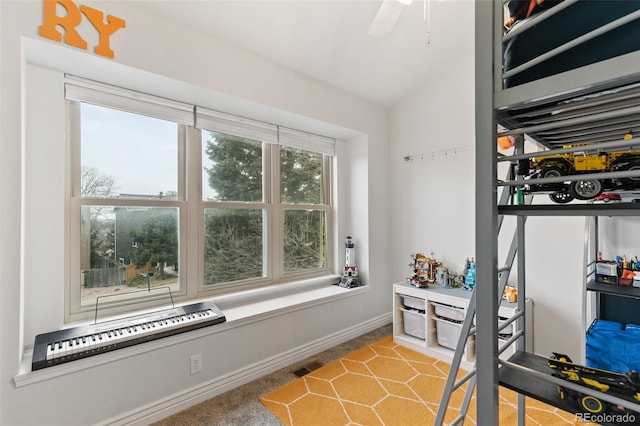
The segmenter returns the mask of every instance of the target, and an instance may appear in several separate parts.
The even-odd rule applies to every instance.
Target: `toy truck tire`
[[[541,169],[540,176],[542,178],[561,177],[563,174],[562,170],[558,167],[554,166],[548,166]]]
[[[562,204],[568,203],[574,200],[574,196],[568,192],[562,191],[558,192],[557,192],[550,194],[549,193],[549,197],[553,202],[557,203]]]
[[[578,400],[579,404],[582,408],[590,413],[595,414],[599,414],[605,411],[605,406],[601,400],[591,395],[578,394]]]
[[[605,412],[606,406],[601,400],[594,396],[581,393],[570,389],[566,389],[561,386],[557,386],[558,393],[562,400],[567,400],[574,401],[584,410],[592,414],[599,414]]]
[[[571,194],[577,199],[582,200],[588,200],[596,197],[600,195],[603,191],[603,186],[601,181],[595,179],[593,180],[580,180],[572,182],[569,189]]]
[[[574,170],[574,166],[572,162],[562,158],[552,158],[554,159],[543,160],[539,162],[538,166],[540,170],[550,169],[554,169],[560,171],[560,175],[565,175]]]
[[[635,177],[631,178],[625,178],[625,182],[636,185],[640,184],[640,177]],[[640,164],[634,164],[624,169],[626,171],[636,171],[640,170]]]

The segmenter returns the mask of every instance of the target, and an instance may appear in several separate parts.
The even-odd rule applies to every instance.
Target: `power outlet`
[[[202,355],[200,354],[195,354],[197,355],[192,355],[190,358],[190,369],[191,375],[193,375],[202,372],[203,370]]]

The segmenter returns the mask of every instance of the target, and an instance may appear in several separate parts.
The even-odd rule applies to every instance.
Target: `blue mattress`
[[[640,0],[580,0],[563,8],[557,7],[542,11],[538,14],[515,23],[508,31],[515,31],[515,35],[503,43],[503,71],[508,71],[544,53],[615,20],[640,9]],[[505,79],[503,87],[508,88],[635,51],[640,50],[640,20],[636,20],[612,30],[532,67]],[[529,20],[534,19],[543,14],[551,14],[545,19],[537,19],[538,23],[518,34],[517,28]]]

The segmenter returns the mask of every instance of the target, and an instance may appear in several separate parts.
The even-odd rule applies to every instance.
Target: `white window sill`
[[[181,343],[213,334],[227,331],[275,316],[344,298],[358,295],[369,291],[369,286],[347,289],[332,284],[338,282],[339,276],[330,276],[273,287],[209,299],[225,313],[226,322],[157,340],[82,359],[31,372],[32,349],[25,351],[19,372],[12,377],[16,388],[60,377],[90,368]]]

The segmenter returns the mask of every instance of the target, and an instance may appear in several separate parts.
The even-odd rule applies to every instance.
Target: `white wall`
[[[393,108],[391,114],[391,190],[392,244],[391,268],[393,281],[401,281],[410,276],[410,255],[418,251],[428,255],[433,251],[436,258],[458,273],[462,272],[466,258],[475,256],[475,142],[474,123],[475,117],[474,90],[475,84],[473,31],[474,25],[473,6],[472,2],[458,2],[455,7],[461,8],[456,24],[466,42],[452,46],[457,61],[434,64],[434,69],[422,88]],[[582,352],[580,341],[582,314],[582,291],[584,218],[529,218],[527,226],[526,239],[527,296],[534,300],[534,351],[547,357],[553,351],[567,353],[577,360]],[[499,259],[504,260],[512,234],[500,239]],[[515,218],[506,218],[505,230],[512,230]],[[412,161],[404,161],[404,156],[413,156]]]
[[[423,87],[394,108],[391,114],[391,156],[392,254],[392,272],[394,281],[400,281],[410,275],[410,255],[417,252],[428,255],[433,251],[437,259],[442,259],[450,269],[462,273],[466,257],[474,257],[475,233],[474,188],[475,163],[474,152],[474,101],[473,2],[453,2],[451,6],[460,8],[456,25],[460,30],[462,42],[452,46],[456,62],[435,63]],[[449,43],[449,40],[436,39],[435,32],[432,43]],[[413,160],[405,161],[404,156],[412,156]]]
[[[575,360],[581,360],[584,349],[581,342],[584,335],[582,323],[583,297],[585,218],[579,217],[529,217],[526,226],[526,280],[527,296],[534,300],[534,352],[543,356],[550,356],[552,352],[565,353]]]
[[[111,46],[116,53],[115,60],[105,59],[88,52],[40,38],[36,33],[42,18],[42,2],[30,1],[1,1],[0,6],[0,93],[0,189],[4,197],[0,207],[0,339],[0,425],[90,424],[116,422],[138,412],[142,414],[196,402],[204,395],[217,393],[298,353],[310,355],[326,342],[331,343],[390,320],[392,279],[389,270],[389,111],[166,19],[130,2],[82,2],[126,20],[128,26],[112,37]],[[239,324],[214,333],[196,333],[197,338],[180,340],[180,344],[159,345],[151,352],[136,352],[133,356],[16,388],[11,380],[19,370],[23,346],[31,344],[34,333],[54,330],[61,325],[64,276],[61,220],[64,216],[60,172],[64,154],[64,133],[58,121],[63,103],[55,101],[62,71],[172,98],[335,137],[347,141],[337,149],[342,158],[338,166],[340,216],[337,225],[338,249],[342,249],[342,234],[351,233],[358,243],[358,261],[366,280],[367,289],[353,297],[322,304],[307,304],[297,310],[269,315],[259,322]],[[188,355],[202,352],[206,371],[196,376],[188,375]],[[44,86],[42,105],[28,103],[37,87],[26,82],[35,80]],[[375,188],[375,196],[369,196],[370,188]],[[54,252],[43,260],[43,252]]]
[[[638,254],[638,241],[637,236],[640,235],[640,224],[636,217],[603,217],[599,219],[600,231],[600,235],[599,248],[602,252],[603,258],[613,260],[617,255],[622,256],[626,256],[628,260],[635,259]]]

